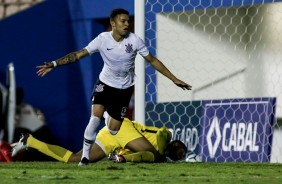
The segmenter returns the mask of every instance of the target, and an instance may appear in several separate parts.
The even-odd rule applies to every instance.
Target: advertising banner
[[[251,99],[238,99],[222,100],[204,101],[203,105],[204,109],[203,116],[201,123],[201,127],[203,128],[203,136],[200,137],[201,152],[202,160],[210,162],[212,161],[221,162],[237,161],[252,162],[269,162],[270,160],[272,137],[272,128],[274,124],[275,104],[276,98],[253,98]]]
[[[189,154],[192,153],[197,156],[197,161],[212,162],[270,162],[273,128],[275,117],[275,110],[276,98],[245,98],[243,99],[206,100],[202,101],[182,102],[177,102],[153,104],[148,104],[146,108],[146,124],[159,127],[164,126],[168,127],[172,133],[172,139],[184,142],[188,149]]]
[[[201,101],[190,101],[188,102],[177,102],[152,104],[148,104],[146,108],[146,125],[160,127],[164,126],[168,127],[172,134],[172,140],[180,140],[185,143],[187,147],[189,152],[200,152],[199,141],[199,137],[202,133],[202,129],[200,126],[200,117],[201,119],[203,109]]]

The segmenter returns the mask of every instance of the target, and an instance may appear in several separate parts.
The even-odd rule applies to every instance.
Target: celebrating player
[[[146,126],[137,122],[131,121],[129,119],[125,118],[122,123],[120,130],[115,136],[109,133],[106,126],[100,130],[90,153],[89,162],[95,162],[105,159],[109,154],[109,159],[118,162],[128,161],[137,162],[157,162],[161,161],[160,159],[156,160],[154,154],[145,148],[147,144],[142,142],[139,138],[143,137],[150,142],[162,157],[162,161],[166,161],[166,157],[174,161],[182,159],[187,152],[187,148],[184,143],[178,140],[172,141],[170,143],[171,137],[171,132],[165,127],[159,128],[150,126]],[[28,148],[33,148],[45,154],[50,156],[59,161],[68,162],[79,162],[82,154],[82,151],[75,153],[56,145],[51,145],[40,141],[28,134],[25,134],[20,140],[13,149],[12,156],[15,157],[20,152]],[[137,147],[143,147],[143,151],[139,152]]]
[[[43,76],[57,66],[73,63],[96,52],[100,52],[101,55],[104,62],[104,65],[93,91],[92,112],[89,122],[84,133],[84,140],[82,157],[79,165],[87,165],[89,161],[89,155],[92,145],[96,138],[96,132],[104,112],[107,111],[111,117],[108,126],[108,131],[113,135],[117,135],[122,123],[127,110],[132,93],[134,84],[135,70],[135,58],[138,53],[146,59],[154,68],[173,82],[174,84],[183,89],[191,90],[192,86],[180,80],[169,71],[160,60],[150,54],[142,39],[139,38],[136,34],[129,32],[129,11],[122,9],[115,9],[111,11],[110,20],[112,31],[108,32],[104,32],[100,34],[94,39],[84,48],[78,51],[73,52],[61,58],[51,62],[45,62],[45,64],[37,67],[39,69],[36,73],[40,76]],[[155,157],[158,157],[158,154],[153,146],[147,141],[146,149],[154,153]],[[136,147],[136,151],[144,151],[143,148]],[[145,143],[147,140],[141,140]]]

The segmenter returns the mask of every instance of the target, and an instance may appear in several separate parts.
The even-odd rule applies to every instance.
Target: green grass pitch
[[[131,183],[157,183],[161,184],[165,183],[169,184],[188,183],[204,183],[208,184],[212,183],[225,184],[233,183],[240,184],[244,183],[248,184],[252,183],[259,184],[282,184],[282,164],[258,163],[189,163],[185,162],[169,163],[114,163],[110,161],[101,161],[103,162],[94,163],[87,166],[77,166],[77,164],[69,164],[58,162],[26,162],[0,163],[0,184],[23,183],[37,183],[35,184],[45,183],[49,184],[56,183],[65,183],[69,184],[73,183],[77,184],[81,183],[85,184],[90,183],[103,183],[107,184],[112,183],[120,183],[124,184]]]

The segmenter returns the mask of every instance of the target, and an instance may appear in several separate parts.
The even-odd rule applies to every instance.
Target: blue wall
[[[102,67],[102,61],[99,54],[86,58],[77,63],[70,65],[56,68],[50,73],[42,78],[36,75],[36,66],[41,64],[45,61],[51,61],[61,57],[73,51],[83,48],[96,36],[106,28],[100,23],[99,19],[108,19],[111,9],[121,7],[129,10],[130,14],[134,15],[134,1],[130,0],[106,0],[102,1],[96,0],[48,0],[27,10],[5,19],[0,22],[0,82],[6,85],[6,68],[9,62],[13,62],[15,67],[16,79],[17,86],[23,87],[25,91],[25,101],[39,108],[45,113],[48,125],[51,129],[53,135],[58,140],[60,144],[74,151],[78,151],[82,147],[83,134],[85,126],[87,125],[90,114],[91,101],[90,99],[93,86]]]

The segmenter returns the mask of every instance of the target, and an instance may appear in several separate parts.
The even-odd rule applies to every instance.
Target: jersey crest
[[[128,43],[128,45],[125,45],[126,49],[124,50],[128,53],[134,52],[133,51],[132,44]]]

